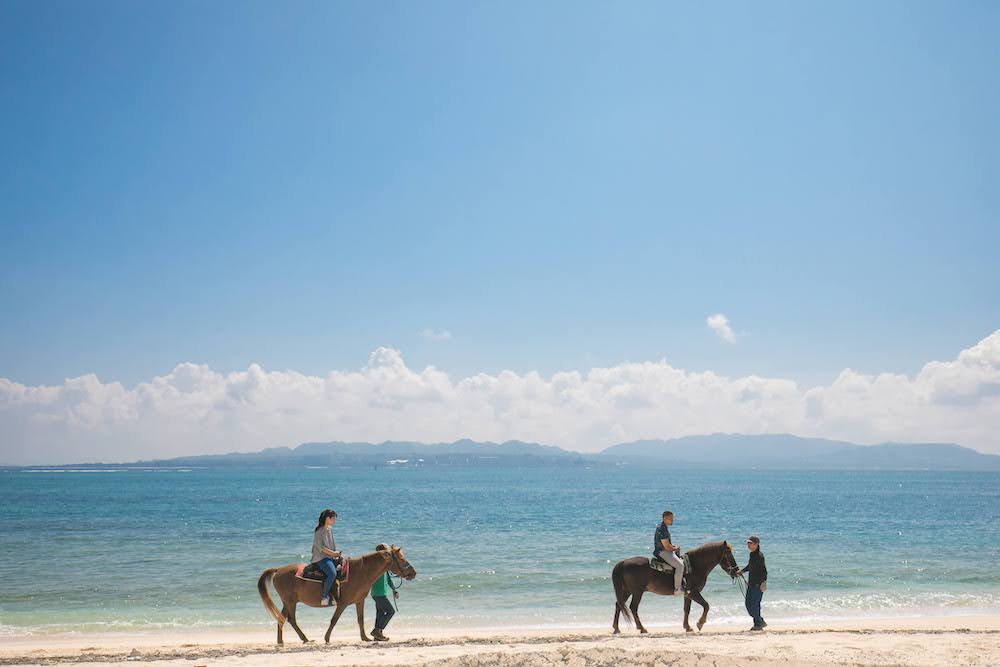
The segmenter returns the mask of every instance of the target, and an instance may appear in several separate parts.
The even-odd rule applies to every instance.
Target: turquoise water
[[[417,580],[404,583],[396,628],[608,627],[613,609],[610,569],[620,558],[648,554],[661,511],[675,510],[674,540],[686,548],[711,540],[729,539],[736,545],[739,562],[745,563],[745,536],[759,533],[771,576],[763,607],[768,621],[1000,612],[1000,473],[691,471],[621,467],[442,467],[234,470],[129,470],[110,472],[0,471],[0,635],[204,628],[235,629],[274,628],[256,593],[256,579],[264,568],[306,559],[318,511],[329,505],[338,511],[337,542],[349,554],[362,554],[381,541],[399,543],[418,572]],[[706,590],[714,622],[746,622],[739,590],[717,569]],[[649,595],[643,601],[644,622],[655,627],[678,625],[680,601]],[[308,624],[321,624],[328,612],[306,610]]]

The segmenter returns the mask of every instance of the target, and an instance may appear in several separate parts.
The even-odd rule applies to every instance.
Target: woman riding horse
[[[364,604],[373,583],[387,571],[411,581],[416,575],[416,571],[405,558],[400,547],[391,545],[388,550],[379,550],[361,557],[347,559],[346,564],[349,570],[349,578],[342,582],[336,609],[325,635],[325,642],[329,643],[331,634],[342,613],[353,603],[356,607],[361,639],[366,642],[371,640],[365,632],[364,619]],[[297,576],[300,565],[294,563],[283,567],[264,570],[258,581],[258,592],[266,609],[277,621],[277,644],[283,644],[282,630],[286,619],[304,643],[309,641],[296,623],[296,607],[299,602],[314,607],[321,607],[322,584],[317,580],[307,580]],[[272,583],[284,606],[279,610],[272,600],[267,588],[268,581]]]

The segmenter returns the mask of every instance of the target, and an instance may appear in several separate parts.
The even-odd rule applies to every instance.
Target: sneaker
[[[320,601],[320,606],[329,606],[330,604],[330,599],[327,597],[322,597]]]
[[[761,626],[754,626],[749,630],[752,631],[763,631],[763,627]]]
[[[761,627],[764,628],[768,627],[768,625],[765,620],[764,622],[762,619],[762,622]]]

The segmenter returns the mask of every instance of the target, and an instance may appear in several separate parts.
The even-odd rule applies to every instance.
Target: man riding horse
[[[645,592],[663,595],[685,595],[683,627],[688,631],[693,631],[688,621],[692,602],[697,602],[703,609],[696,628],[701,629],[707,621],[709,605],[702,595],[709,573],[718,565],[734,580],[739,574],[740,569],[736,562],[731,545],[726,540],[707,543],[688,551],[683,559],[679,557],[680,547],[672,543],[669,528],[673,523],[674,515],[670,510],[662,512],[662,522],[657,527],[654,538],[654,558],[639,556],[619,561],[612,569],[612,583],[615,595],[615,608],[612,626],[615,634],[619,633],[619,617],[624,616],[627,622],[633,622],[641,633],[648,632],[639,620],[638,607]],[[674,567],[672,575],[665,571],[665,563]],[[685,574],[685,560],[690,564]]]
[[[662,513],[662,520],[655,530],[654,539],[654,548],[653,557],[673,567],[674,571],[674,580],[673,595],[684,595],[682,587],[684,572],[684,562],[678,555],[681,550],[680,546],[672,544],[669,527],[674,521],[673,511],[667,510]]]

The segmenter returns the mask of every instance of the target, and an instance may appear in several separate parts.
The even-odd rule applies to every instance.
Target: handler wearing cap
[[[740,572],[749,572],[749,580],[747,588],[745,604],[748,612],[753,618],[754,624],[751,631],[761,631],[766,625],[761,614],[761,607],[762,595],[766,591],[767,571],[764,557],[760,550],[760,539],[756,536],[750,536],[747,541],[749,553],[749,562]]]

